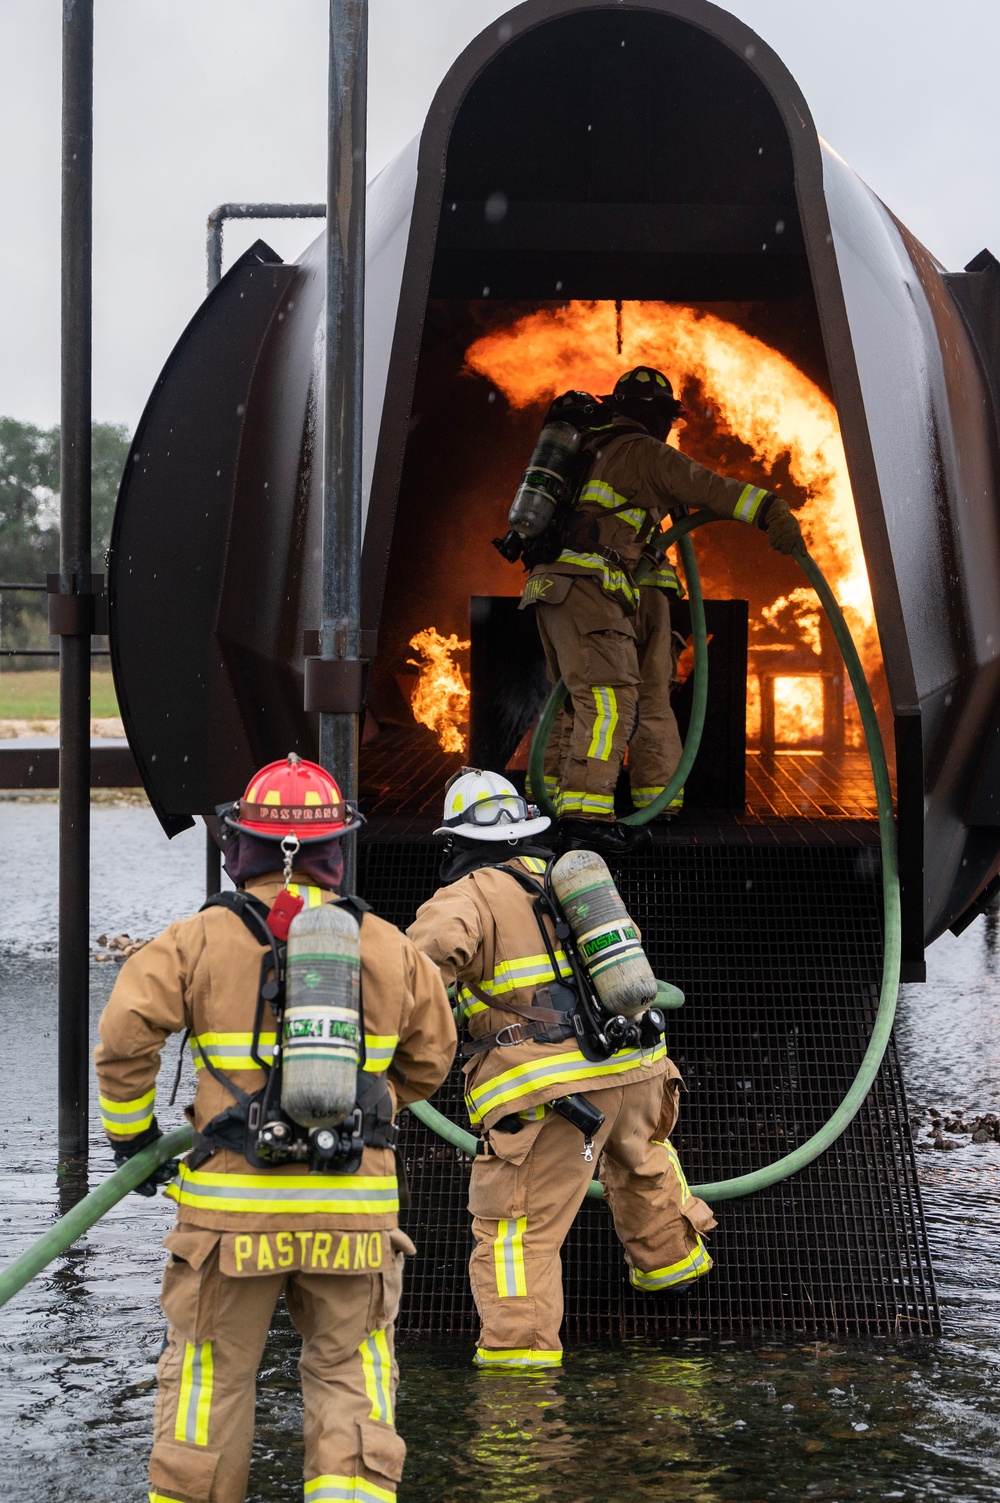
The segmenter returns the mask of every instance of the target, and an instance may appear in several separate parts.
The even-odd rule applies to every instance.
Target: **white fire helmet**
[[[433,832],[439,835],[460,835],[466,838],[491,842],[505,841],[510,843],[541,833],[549,827],[551,821],[523,798],[506,778],[494,772],[464,768],[446,785],[443,824]]]

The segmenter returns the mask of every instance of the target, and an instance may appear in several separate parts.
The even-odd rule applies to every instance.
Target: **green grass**
[[[57,719],[59,714],[59,675],[57,670],[43,669],[23,672],[0,672],[0,719]],[[93,672],[91,677],[92,715],[95,719],[115,716],[119,713],[111,674],[109,670]]]

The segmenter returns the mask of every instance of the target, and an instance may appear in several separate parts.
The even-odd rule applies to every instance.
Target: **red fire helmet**
[[[355,804],[344,799],[337,783],[325,769],[293,752],[284,759],[270,763],[255,774],[242,797],[223,814],[223,819],[231,828],[278,842],[291,834],[303,845],[352,832],[364,822]]]

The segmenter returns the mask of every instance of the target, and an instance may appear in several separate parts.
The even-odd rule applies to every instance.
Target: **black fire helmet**
[[[651,367],[639,366],[623,374],[618,380],[608,401],[612,404],[614,411],[639,422],[658,438],[665,439],[675,418],[683,412],[682,404],[674,397],[672,385],[663,373]]]

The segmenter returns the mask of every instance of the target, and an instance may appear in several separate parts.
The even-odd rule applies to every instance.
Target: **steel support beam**
[[[69,630],[60,634],[58,1068],[59,1102],[58,1150],[61,1167],[84,1157],[88,1150],[90,796],[90,685],[92,613],[91,544],[92,161],[93,157],[93,0],[63,0],[62,103],[60,562],[59,596],[80,596]]]
[[[358,664],[359,654],[362,515],[362,387],[363,373],[368,14],[367,0],[330,0],[329,28],[327,244],[325,352],[323,556],[321,658],[326,663]],[[358,731],[360,696],[348,695],[334,713],[324,712],[320,702],[320,761],[337,779],[346,798],[356,799],[358,783]],[[353,891],[356,880],[356,839],[345,839],[345,890]],[[342,669],[343,683],[360,682],[360,669]]]

